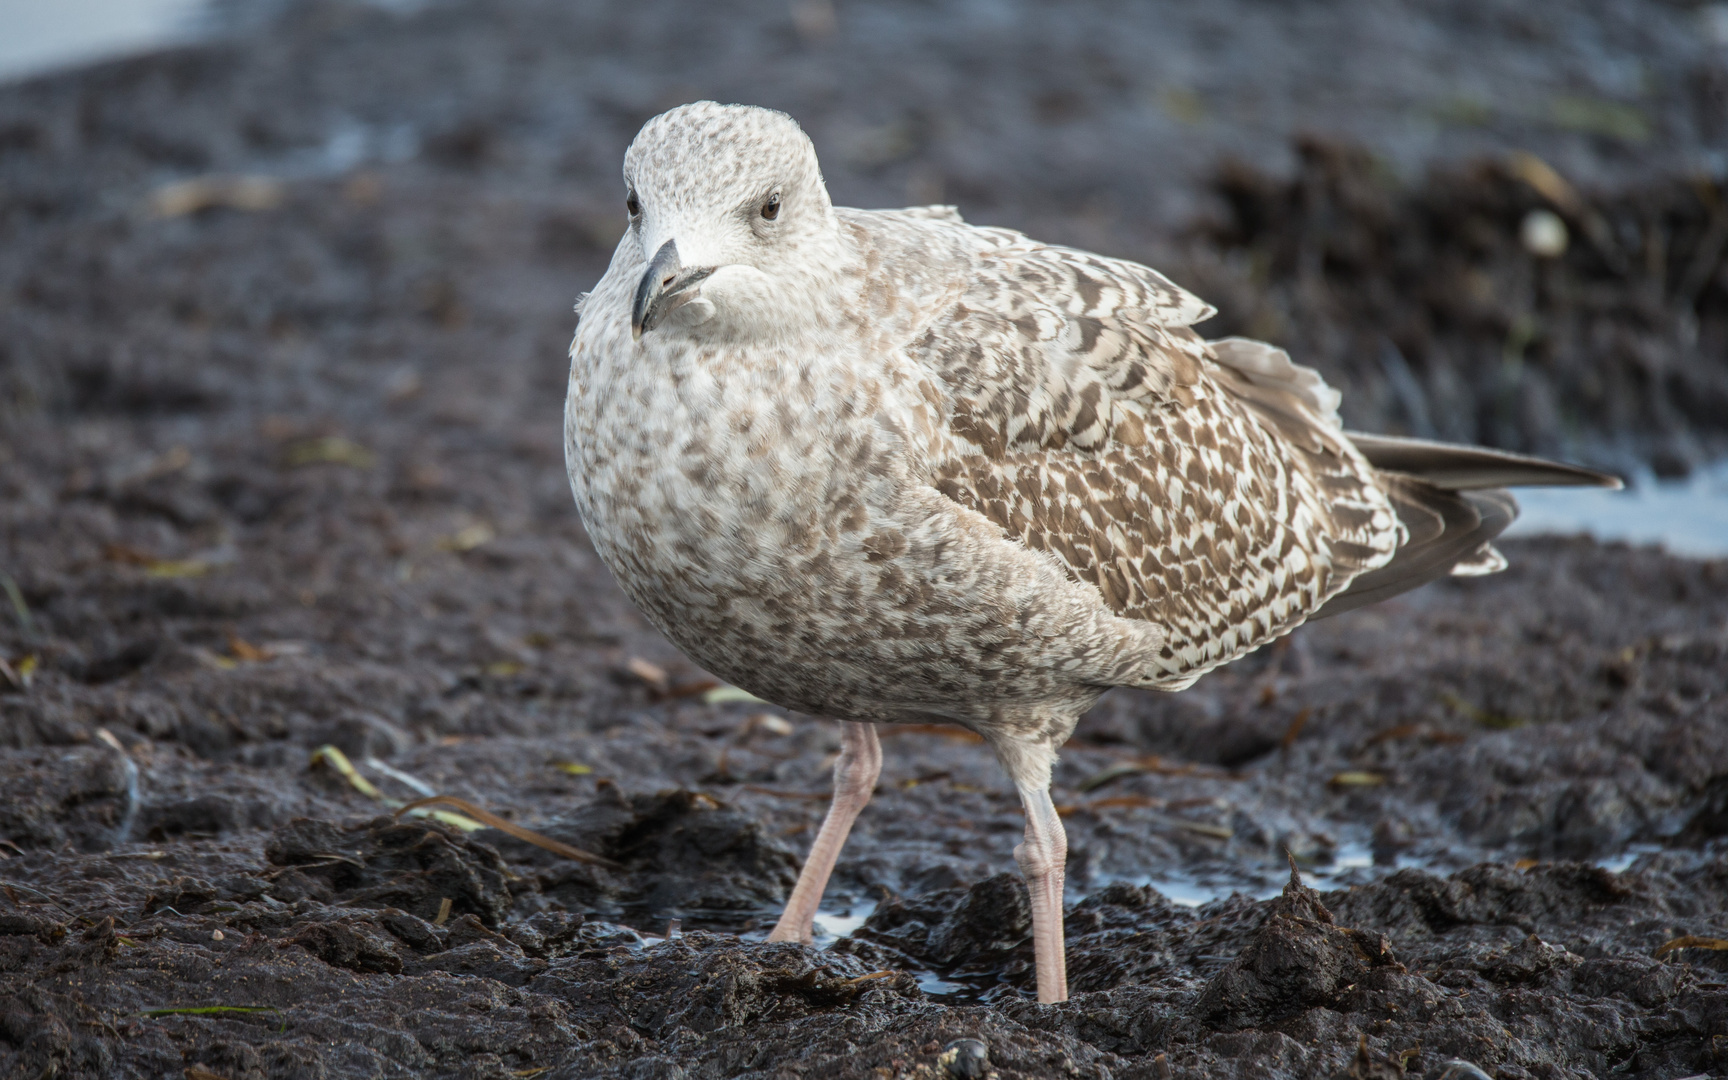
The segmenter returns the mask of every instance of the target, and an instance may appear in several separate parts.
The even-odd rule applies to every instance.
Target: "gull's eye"
[[[632,190],[627,195],[626,206],[629,216],[633,219],[639,216],[641,212],[641,207],[637,194]]]
[[[775,192],[768,197],[761,209],[761,215],[764,219],[772,221],[776,219],[780,211],[781,197],[779,193]]]

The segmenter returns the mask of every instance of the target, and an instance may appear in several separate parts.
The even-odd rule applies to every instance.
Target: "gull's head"
[[[815,276],[834,265],[839,231],[810,140],[790,117],[770,109],[702,102],[677,107],[648,121],[625,153],[624,174],[629,228],[620,245],[635,245],[646,268],[637,284],[632,307],[632,334],[637,338],[664,325],[742,336],[787,329],[812,313],[790,299],[807,291]]]

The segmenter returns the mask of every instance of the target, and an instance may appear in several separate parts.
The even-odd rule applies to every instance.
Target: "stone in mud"
[[[974,1038],[954,1040],[943,1048],[938,1060],[947,1075],[958,1080],[981,1080],[989,1074],[988,1048],[981,1040]]]
[[[545,834],[614,861],[617,868],[571,862],[526,843],[494,833],[484,834],[514,861],[539,868],[541,891],[550,899],[577,910],[608,911],[639,909],[658,915],[695,912],[749,912],[770,910],[784,901],[796,879],[800,860],[781,842],[767,833],[757,819],[704,793],[684,790],[628,795],[606,784],[597,800],[539,830]]]
[[[380,925],[399,941],[416,952],[436,952],[446,948],[446,933],[441,927],[396,908],[384,908],[377,917]]]

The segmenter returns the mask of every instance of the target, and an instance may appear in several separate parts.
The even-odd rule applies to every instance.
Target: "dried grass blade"
[[[582,850],[514,824],[461,798],[447,795],[436,795],[408,802],[396,811],[395,816],[428,806],[441,805],[453,807],[463,814],[516,838],[572,860],[615,868],[621,868],[619,864],[606,858]]]
[[[1686,935],[1669,941],[1659,946],[1655,952],[1656,957],[1660,958],[1673,951],[1690,948],[1697,948],[1718,951],[1728,951],[1728,940],[1717,938]]]

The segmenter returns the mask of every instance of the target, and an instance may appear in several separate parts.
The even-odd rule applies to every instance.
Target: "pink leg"
[[[1063,897],[1067,846],[1064,828],[1052,802],[1047,782],[1041,786],[1021,786],[1020,791],[1026,815],[1025,841],[1014,849],[1015,859],[1026,881],[1030,893],[1038,999],[1042,1004],[1068,1000],[1065,959],[1063,916]]]
[[[768,940],[809,942],[813,941],[813,922],[833,867],[857,816],[870,799],[881,769],[881,749],[874,724],[841,721],[842,748],[834,769],[834,793],[831,805],[784,911]]]

